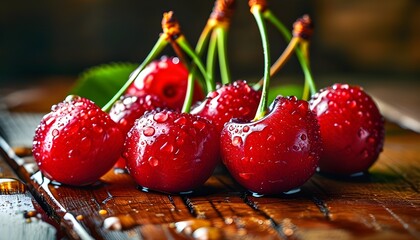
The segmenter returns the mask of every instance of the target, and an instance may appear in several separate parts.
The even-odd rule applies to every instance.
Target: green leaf
[[[271,103],[278,95],[287,96],[295,96],[299,99],[300,99],[302,94],[303,88],[302,86],[293,84],[289,84],[291,85],[282,85],[274,86],[270,87],[269,93],[268,96],[268,102]]]
[[[139,65],[132,63],[111,63],[95,66],[81,73],[74,87],[70,90],[70,94],[76,95],[87,98],[95,102],[99,107],[103,107],[118,91],[125,83],[128,80],[130,73],[134,71]]]

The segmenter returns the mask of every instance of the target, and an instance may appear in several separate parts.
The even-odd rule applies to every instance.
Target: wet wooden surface
[[[71,239],[248,239],[420,239],[420,135],[392,125],[387,125],[387,134],[384,151],[376,163],[365,176],[347,179],[340,179],[317,174],[302,187],[300,192],[284,195],[257,197],[250,194],[236,183],[223,168],[219,168],[203,187],[191,194],[183,195],[170,195],[152,192],[141,192],[128,174],[111,171],[101,179],[97,185],[83,188],[75,188],[57,185],[52,183],[33,168],[33,160],[30,156],[23,159],[16,157],[22,163],[15,165],[4,154],[1,159],[0,178],[20,177],[36,203],[42,206],[51,222],[57,223],[59,235]]]
[[[63,239],[379,239],[420,239],[420,134],[399,127],[388,123],[384,150],[367,175],[355,178],[342,179],[316,174],[295,194],[257,197],[252,195],[235,182],[224,168],[219,167],[203,187],[191,194],[183,195],[170,195],[151,192],[142,192],[128,174],[111,171],[95,186],[80,188],[61,186],[52,183],[38,172],[31,156],[17,157],[7,147],[0,150],[0,239],[46,239],[50,237]],[[39,94],[49,87],[39,86],[39,90],[22,93],[28,98],[12,108],[16,111],[32,112],[47,111],[52,104],[62,100],[69,86],[68,82],[64,86],[46,85],[59,90],[49,91],[49,95]],[[3,229],[8,229],[10,235],[4,235]],[[22,153],[26,153],[22,149],[14,148]],[[33,212],[34,216],[28,216],[28,212]],[[8,99],[14,97],[8,94]]]

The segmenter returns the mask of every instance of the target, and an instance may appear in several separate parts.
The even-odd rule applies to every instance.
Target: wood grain
[[[317,174],[301,187],[297,193],[258,197],[251,194],[236,183],[225,169],[220,166],[202,188],[198,189],[191,194],[175,195],[141,191],[128,174],[110,171],[94,186],[79,188],[58,185],[51,182],[36,171],[33,175],[22,166],[15,169],[37,201],[54,221],[60,224],[62,232],[70,239],[236,239],[420,239],[420,151],[419,147],[420,135],[388,124],[385,148],[379,159],[366,175],[350,178],[339,178]],[[14,172],[2,160],[0,175],[3,177]],[[25,164],[31,163],[30,157]]]

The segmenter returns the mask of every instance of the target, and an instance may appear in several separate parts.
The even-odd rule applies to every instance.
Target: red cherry
[[[310,107],[317,116],[320,126],[323,143],[323,151],[320,161],[320,171],[328,173],[337,174],[349,175],[366,171],[377,159],[383,147],[385,133],[384,132],[384,120],[379,110],[370,96],[359,86],[350,86],[347,84],[334,84],[334,85],[323,89],[313,96],[310,102]]]
[[[75,96],[68,96],[66,100],[52,107],[52,111],[44,116],[36,130],[33,145],[33,154],[41,172],[47,177],[58,182],[65,184],[79,186],[93,183],[110,170],[120,155],[123,147],[123,136],[116,123],[111,120],[108,114],[104,112],[90,100]]]
[[[132,127],[135,121],[142,116],[146,111],[150,111],[159,108],[165,108],[166,106],[157,96],[153,95],[148,95],[134,96],[126,95],[114,103],[111,109],[109,114],[112,120],[117,123],[120,129],[124,136],[125,136]],[[121,156],[114,167],[116,168],[125,169],[126,164],[124,159]]]
[[[321,150],[321,146],[319,128],[315,116],[309,109],[308,103],[295,97],[277,97],[269,114],[257,121],[248,123],[240,123],[230,122],[225,125],[221,134],[221,148],[222,160],[233,177],[242,185],[253,192],[261,194],[276,194],[292,190],[302,185],[315,173]]]
[[[220,133],[224,125],[224,124],[233,118],[241,119],[245,121],[249,121],[253,119],[257,110],[261,95],[261,92],[255,90],[246,83],[246,81],[238,80],[233,83],[222,86],[215,91],[210,93],[202,103],[191,111],[191,113],[205,118],[211,121],[215,126]]]
[[[149,112],[139,119],[129,132],[124,146],[123,155],[127,162],[127,169],[139,185],[145,188],[162,192],[167,192],[176,193],[190,191],[200,186],[210,177],[216,166],[219,149],[219,137],[214,127],[206,119],[186,113],[182,113],[166,110]]]
[[[131,86],[127,89],[126,93],[130,95],[141,95],[150,94],[155,95],[165,102],[169,108],[176,110],[180,110],[182,107],[185,99],[188,79],[188,69],[175,57],[164,57],[160,59],[153,61],[143,70],[135,80]],[[195,83],[193,101],[201,101],[204,97],[204,93],[198,83]]]

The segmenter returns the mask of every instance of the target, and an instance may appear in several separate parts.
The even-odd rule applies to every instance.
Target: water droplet
[[[7,195],[20,194],[25,193],[26,189],[24,184],[18,180],[10,178],[0,178],[0,195]]]
[[[219,228],[215,227],[200,227],[193,232],[192,237],[194,239],[222,239],[222,236],[221,231]]]
[[[250,130],[249,126],[244,126],[243,128],[243,132],[245,132],[245,133],[249,131]]]
[[[360,139],[364,139],[368,137],[369,134],[368,131],[363,128],[360,128],[358,132],[358,135]]]
[[[83,137],[81,140],[79,148],[81,152],[85,153],[89,151],[91,147],[91,140],[87,137]]]
[[[251,195],[254,197],[259,198],[264,196],[264,194],[260,194],[255,192],[251,192]]]
[[[101,209],[100,211],[99,209],[99,214],[102,215],[104,215],[108,214],[107,210]]]
[[[75,158],[79,157],[80,153],[78,150],[74,149],[70,150],[69,150],[68,154],[68,158]]]
[[[158,166],[159,162],[158,159],[152,156],[150,157],[149,157],[148,161],[150,165],[154,167]]]
[[[232,144],[235,146],[241,146],[242,144],[242,138],[238,136],[234,136],[232,140]]]
[[[53,129],[52,131],[52,135],[55,137],[59,135],[59,130],[57,129]]]
[[[155,132],[155,129],[152,127],[145,127],[143,131],[143,134],[148,137],[153,136]]]
[[[174,149],[173,145],[167,142],[165,143],[161,146],[160,150],[168,153],[172,153],[174,150]]]
[[[174,121],[175,124],[184,125],[186,124],[187,120],[184,116],[182,116],[180,117]]]
[[[206,125],[204,122],[196,121],[195,122],[194,120],[193,125],[198,131],[201,131],[205,129]]]
[[[119,218],[115,217],[109,217],[105,219],[103,223],[103,227],[108,230],[114,230],[118,231],[122,229],[122,225]]]
[[[103,128],[95,124],[93,127],[93,130],[97,133],[102,133],[103,132]]]
[[[181,136],[177,136],[176,138],[176,142],[178,146],[179,146],[183,145],[185,140],[183,139],[186,137],[184,137],[180,135]]]
[[[245,107],[241,106],[238,110],[242,115],[245,115],[249,114],[250,110],[248,107]]]
[[[289,195],[297,193],[301,191],[301,188],[294,188],[296,189],[292,189],[286,192],[283,192],[284,194]]]
[[[239,173],[239,176],[243,179],[247,180],[250,179],[253,174],[251,173]]]
[[[245,162],[249,162],[250,161],[248,157],[243,157],[242,156],[241,161]]]
[[[153,118],[154,120],[159,123],[163,123],[163,122],[167,121],[168,117],[168,114],[165,112],[159,112],[157,113],[153,116]]]
[[[270,135],[267,137],[267,141],[271,142],[276,140],[276,137],[274,135]]]
[[[306,134],[301,134],[300,139],[304,141],[308,138],[307,137]]]

